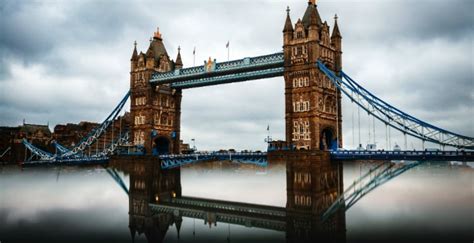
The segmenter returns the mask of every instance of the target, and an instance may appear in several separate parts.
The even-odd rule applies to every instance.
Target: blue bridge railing
[[[181,154],[175,155],[160,155],[159,157],[161,161],[161,167],[164,169],[169,169],[179,167],[186,165],[204,161],[223,161],[227,160],[246,164],[252,164],[263,167],[268,165],[267,157],[267,153],[260,153],[256,152],[252,153],[231,153],[212,152],[208,153]]]
[[[474,161],[474,152],[461,150],[457,151],[391,151],[387,151],[349,150],[339,150],[337,151],[331,151],[331,158],[337,160],[351,161],[352,160],[403,160],[424,161],[428,160],[433,161]]]

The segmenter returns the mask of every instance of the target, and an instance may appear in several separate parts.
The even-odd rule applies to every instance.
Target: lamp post
[[[191,140],[193,143],[193,151],[196,152],[195,140],[193,137]]]

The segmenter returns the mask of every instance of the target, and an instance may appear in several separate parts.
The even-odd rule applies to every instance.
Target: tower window
[[[300,54],[301,56],[303,52],[302,49],[304,49],[300,46],[298,47],[297,48],[297,53],[298,57]]]
[[[300,39],[298,38],[303,38],[303,32],[302,31],[298,31],[297,34],[297,38]]]

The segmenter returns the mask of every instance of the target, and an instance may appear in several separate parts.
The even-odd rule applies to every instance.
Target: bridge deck
[[[156,204],[148,204],[154,214],[163,213],[175,213],[177,210],[183,216],[193,218],[204,219],[208,222],[222,222],[242,225],[248,227],[255,227],[281,231],[285,231],[286,227],[286,209],[281,207],[268,206],[262,205],[216,200],[188,197],[182,197],[178,198],[172,198],[171,201],[163,202]]]
[[[331,159],[338,160],[346,161],[361,160],[396,160],[431,161],[474,161],[474,152],[466,151],[375,151],[343,150],[337,151],[331,151]]]

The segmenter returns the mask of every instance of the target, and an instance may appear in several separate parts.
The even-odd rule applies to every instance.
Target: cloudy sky
[[[180,44],[185,67],[193,64],[192,49],[196,46],[196,65],[211,56],[221,62],[227,59],[226,42],[230,41],[231,60],[282,51],[282,31],[286,13],[286,6],[290,6],[293,23],[302,16],[307,5],[306,0],[256,0],[146,1],[76,0],[66,1],[0,0],[0,126],[18,126],[25,118],[27,123],[50,124],[51,129],[58,123],[75,123],[85,120],[98,122],[104,119],[129,88],[129,62],[135,39],[140,50],[146,51],[149,39],[158,26],[161,30],[168,53],[174,59]],[[318,7],[321,15],[332,27],[334,14],[338,13],[340,27],[343,37],[343,63],[345,71],[369,90],[393,105],[421,119],[454,132],[474,136],[473,113],[474,95],[473,71],[474,1],[470,0],[320,0]],[[237,148],[264,149],[267,123],[273,137],[284,139],[284,115],[283,78],[270,79],[187,90],[183,91],[182,126],[182,138],[188,142],[194,137],[199,149]],[[357,109],[346,101],[343,106],[345,147],[350,147],[359,141],[357,119]],[[361,143],[367,143],[369,127],[366,114],[361,114]],[[385,131],[382,124],[377,124],[376,141],[381,147],[385,147]],[[394,132],[392,142],[403,143],[402,137]],[[419,146],[421,142],[409,140],[409,148]]]

